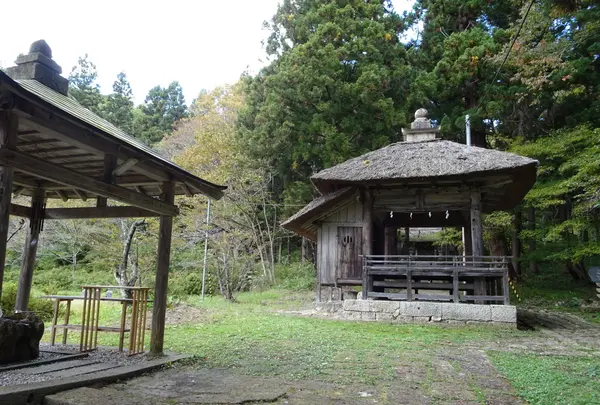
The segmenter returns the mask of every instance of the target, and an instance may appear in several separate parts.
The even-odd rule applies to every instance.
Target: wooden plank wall
[[[349,226],[362,226],[362,204],[358,201],[354,200],[347,205],[342,207],[323,219],[321,227],[318,232],[318,256],[317,260],[318,272],[321,284],[327,284],[331,285],[335,284],[336,278],[336,270],[338,262],[338,246],[337,241],[338,227]]]

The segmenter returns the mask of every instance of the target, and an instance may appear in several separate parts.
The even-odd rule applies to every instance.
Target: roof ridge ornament
[[[402,131],[405,142],[418,142],[435,140],[440,131],[439,127],[434,127],[431,121],[428,117],[428,111],[424,108],[420,108],[414,113],[415,119],[411,124],[411,128],[407,129],[403,128]]]
[[[62,69],[52,58],[52,50],[45,40],[41,39],[32,43],[28,54],[24,55],[22,54],[18,56],[15,62],[16,66],[10,67],[6,70],[7,75],[16,81],[23,80],[35,80],[52,89],[64,95],[68,94],[68,80],[61,76]]]

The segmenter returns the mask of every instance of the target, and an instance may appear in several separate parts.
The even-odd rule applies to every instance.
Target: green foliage
[[[272,33],[268,41],[267,52],[276,59],[255,77],[245,77],[244,84],[247,106],[239,118],[239,136],[250,156],[261,161],[266,160],[273,172],[283,177],[286,191],[297,181],[307,182],[308,177],[314,172],[399,139],[400,129],[405,123],[405,111],[402,104],[409,81],[410,71],[406,64],[405,49],[397,40],[402,28],[399,16],[391,10],[389,2],[339,1],[294,1],[286,0],[279,7],[269,26]]]
[[[125,73],[121,72],[117,75],[117,79],[113,85],[113,93],[108,96],[102,106],[102,116],[114,125],[129,134],[134,135],[133,117],[133,96],[130,84]]]
[[[78,64],[72,68],[69,78],[69,96],[75,99],[84,107],[90,109],[93,113],[101,114],[101,106],[103,102],[103,97],[100,91],[100,87],[96,82],[98,74],[95,64],[88,59],[88,55],[78,58]]]
[[[600,257],[600,236],[598,231],[600,227],[600,165],[597,158],[600,147],[600,129],[595,129],[585,126],[580,126],[575,128],[558,130],[533,142],[525,142],[515,143],[512,148],[515,152],[538,159],[540,163],[538,181],[526,198],[525,204],[534,207],[543,214],[540,226],[536,232],[524,233],[522,237],[533,237],[553,247],[546,255],[547,260],[576,262]]]
[[[308,262],[302,263],[298,262],[294,262],[289,264],[280,264],[276,266],[275,272],[276,284],[278,288],[293,291],[299,291],[314,290],[316,279],[316,270],[314,265]]]
[[[46,321],[51,319],[53,314],[53,305],[51,300],[41,299],[32,295],[29,301],[29,311],[36,313],[42,320]],[[4,283],[2,289],[2,298],[1,296],[0,306],[5,314],[12,313],[14,309],[16,300],[17,290],[17,283]]]
[[[171,133],[175,128],[176,123],[188,116],[188,112],[181,86],[176,80],[166,87],[157,86],[151,89],[146,97],[144,104],[138,107],[140,113],[133,114],[134,124],[134,135],[147,144],[150,145],[157,143],[166,135]]]

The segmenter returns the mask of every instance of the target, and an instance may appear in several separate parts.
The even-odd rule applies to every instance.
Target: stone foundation
[[[493,324],[511,326],[516,326],[516,307],[511,305],[490,305],[446,303],[415,301],[411,302],[400,301],[345,300],[341,301],[320,302],[315,304],[315,309],[320,312],[328,313],[339,319],[371,321],[382,321],[400,323],[427,323],[432,322],[437,323],[442,322],[456,324]]]
[[[0,317],[0,364],[26,361],[34,359],[39,356],[39,343],[44,331],[44,324],[37,316],[32,313],[23,312],[4,317]]]

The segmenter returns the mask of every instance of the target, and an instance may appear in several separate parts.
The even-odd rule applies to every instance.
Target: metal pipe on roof
[[[471,130],[470,117],[468,113],[465,117],[466,131],[466,144],[467,146],[471,146]]]

